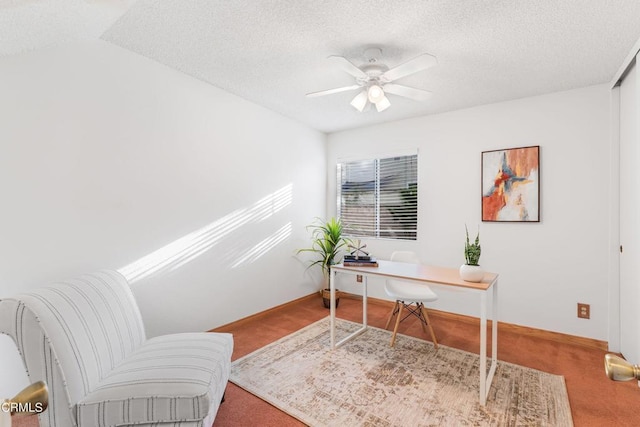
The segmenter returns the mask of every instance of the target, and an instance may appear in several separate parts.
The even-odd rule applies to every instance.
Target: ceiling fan
[[[329,58],[349,74],[355,77],[355,84],[353,85],[315,92],[307,93],[306,97],[316,97],[353,90],[362,89],[351,101],[351,105],[362,113],[369,105],[374,104],[378,112],[385,111],[391,104],[385,94],[393,94],[419,101],[424,101],[433,94],[428,91],[394,83],[393,82],[401,78],[426,69],[437,64],[437,60],[434,56],[424,53],[398,66],[391,68],[380,62],[381,48],[372,48],[365,50],[364,55],[367,61],[364,65],[358,67],[343,56],[330,56]]]

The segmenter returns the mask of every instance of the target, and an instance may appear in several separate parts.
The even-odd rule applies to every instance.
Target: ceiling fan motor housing
[[[362,83],[364,85],[371,81],[381,81],[380,77],[389,69],[386,65],[382,64],[367,64],[359,68],[367,75],[366,79],[365,77],[357,78],[358,83]]]

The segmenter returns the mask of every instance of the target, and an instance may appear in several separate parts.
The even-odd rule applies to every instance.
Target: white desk
[[[356,267],[340,265],[333,265],[330,270],[330,336],[332,349],[361,334],[367,329],[367,278],[373,276],[413,281],[420,283],[455,287],[464,290],[480,294],[480,404],[484,406],[495,372],[497,364],[497,297],[498,275],[493,273],[486,273],[481,283],[466,282],[461,279],[457,269],[430,266],[379,260],[379,267]],[[335,328],[335,277],[336,273],[340,273],[363,276],[363,319],[361,328],[336,343]],[[492,334],[491,365],[487,373],[487,294],[490,294],[492,303]]]

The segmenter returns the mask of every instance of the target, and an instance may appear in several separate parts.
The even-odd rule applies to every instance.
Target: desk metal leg
[[[335,340],[335,318],[336,310],[335,303],[335,271],[330,270],[329,275],[330,297],[330,339],[331,349],[334,349],[336,347]]]
[[[368,296],[367,295],[368,290],[367,289],[367,276],[363,276],[363,302],[362,306],[363,314],[363,325],[366,329],[368,320],[367,309]]]
[[[487,315],[487,291],[481,293],[480,340],[480,404],[484,407],[497,366],[497,328],[498,324],[497,317],[497,280],[493,285],[491,301],[492,303],[492,338],[491,365],[488,373],[487,370],[487,335],[486,331]]]
[[[498,281],[496,280],[493,285],[492,296],[492,352],[491,354],[492,358],[492,362],[489,373],[487,383],[488,383],[487,388],[489,388],[491,384],[497,367],[498,339],[498,289]]]
[[[487,319],[486,315],[487,309],[487,303],[486,292],[481,292],[481,297],[480,329],[480,365],[479,369],[480,377],[480,403],[483,407],[486,403],[486,391],[487,387],[486,382],[486,366],[487,362],[486,357],[486,325]]]
[[[334,281],[335,277],[335,273],[331,273],[330,278],[331,304],[331,348],[333,349],[340,346],[346,342],[366,331],[367,327],[367,279],[366,274],[363,279],[363,323],[362,327],[336,343],[335,332],[335,286]]]

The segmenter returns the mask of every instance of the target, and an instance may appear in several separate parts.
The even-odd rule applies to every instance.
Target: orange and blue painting
[[[482,221],[513,222],[540,222],[539,201],[540,194],[539,175],[539,146],[525,147],[482,152]]]

